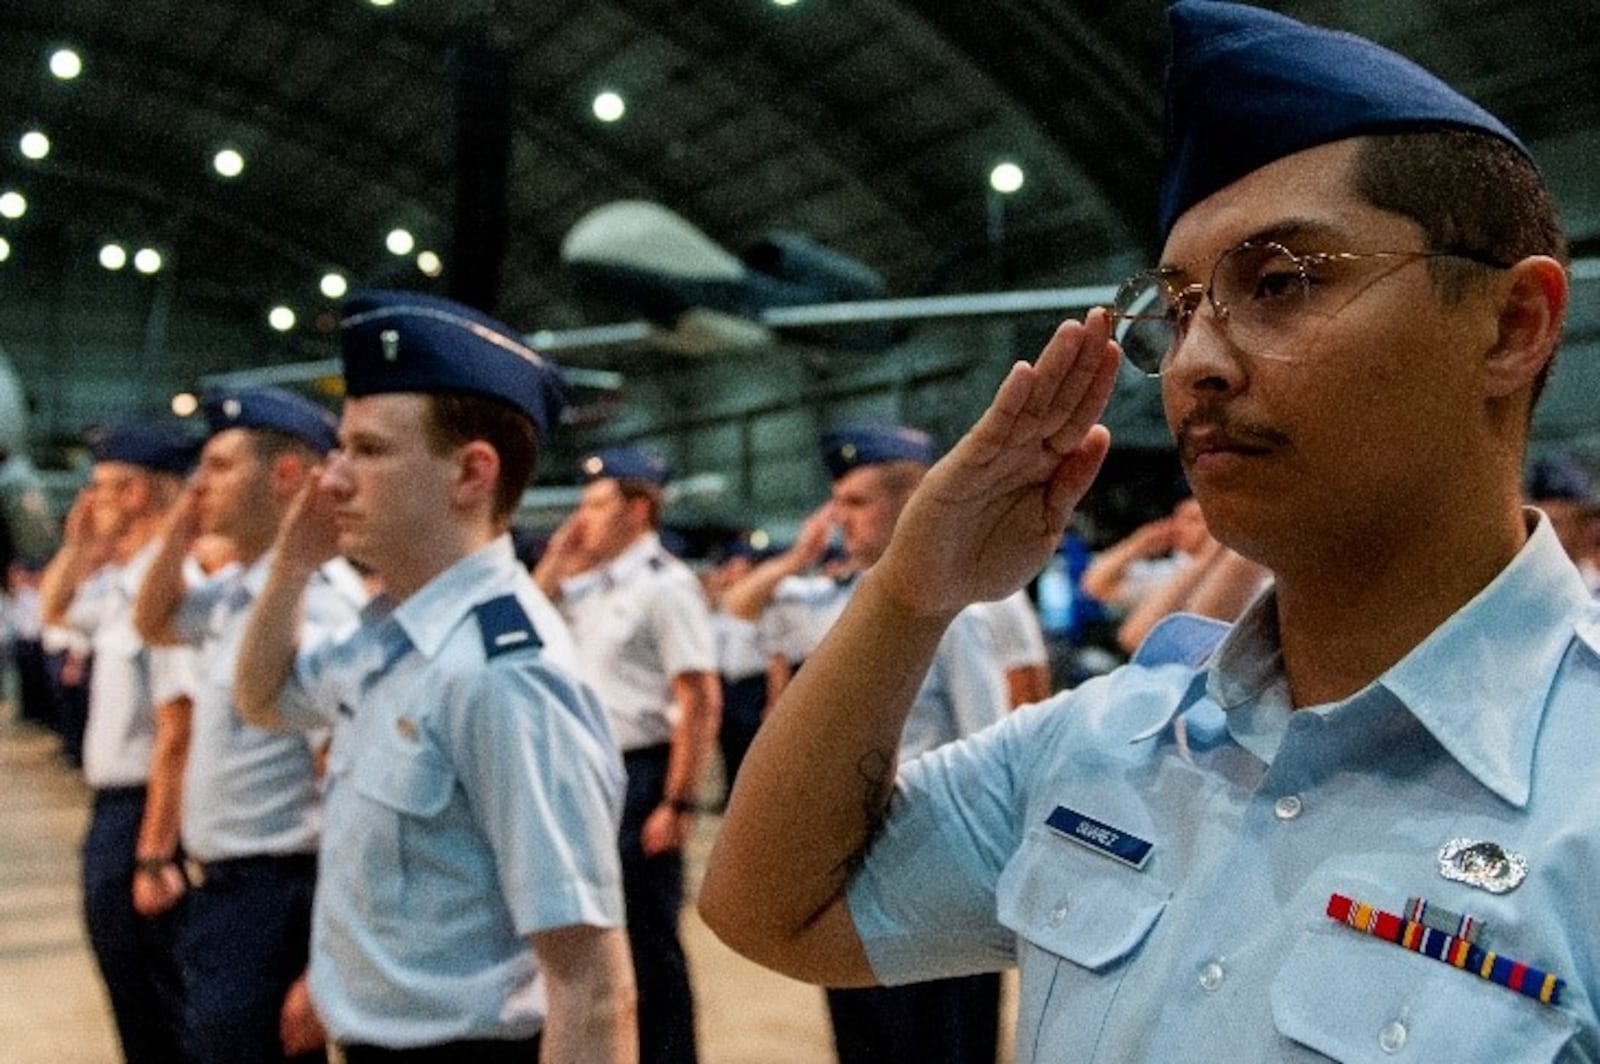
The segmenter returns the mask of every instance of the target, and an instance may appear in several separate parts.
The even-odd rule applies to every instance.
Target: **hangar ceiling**
[[[49,391],[74,371],[61,356],[105,306],[147,301],[139,344],[159,349],[166,335],[254,336],[247,344],[192,341],[186,359],[137,363],[175,389],[192,385],[195,373],[326,355],[334,302],[318,292],[318,278],[337,270],[354,286],[418,287],[464,297],[531,331],[596,323],[559,264],[560,240],[585,212],[618,198],[666,204],[723,246],[737,251],[773,229],[798,230],[879,270],[896,296],[1114,281],[1107,273],[1149,256],[1160,138],[1160,75],[1165,45],[1164,0],[983,1],[797,0],[397,0],[384,8],[359,0],[7,0],[0,53],[0,187],[26,196],[26,214],[0,223],[11,252],[0,271],[0,337],[31,391]],[[1600,256],[1600,7],[1591,0],[1351,0],[1332,6],[1300,0],[1265,6],[1369,35],[1415,58],[1507,120],[1531,145],[1560,197],[1578,256]],[[1005,204],[1003,244],[992,247],[987,174],[1002,159],[1023,166],[1027,183]],[[110,240],[161,251],[164,270],[150,278],[94,265],[99,246]],[[402,226],[444,262],[438,278],[385,249],[385,234]],[[65,45],[82,55],[83,73],[66,82],[49,73],[48,57]],[[620,122],[599,123],[590,105],[600,90],[619,92],[628,107]],[[224,146],[243,155],[243,173],[225,181],[210,163]],[[28,160],[17,145],[28,129],[49,134],[50,154]],[[266,326],[268,307],[291,306],[300,324],[280,336]],[[64,435],[80,428],[61,412],[48,429]],[[115,382],[116,367],[79,366]],[[504,166],[495,155],[496,130],[504,130]]]

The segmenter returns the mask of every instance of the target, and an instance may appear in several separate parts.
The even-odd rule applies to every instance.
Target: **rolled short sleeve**
[[[461,786],[494,854],[502,896],[519,935],[574,925],[620,927],[624,922],[619,856],[616,843],[621,811],[624,772],[600,707],[588,689],[533,661],[494,665],[478,672],[468,698],[448,714],[445,726]]]
[[[1019,781],[1036,725],[1053,704],[1053,700],[1006,717],[1003,723],[969,740],[948,744],[902,766],[887,821],[847,894],[851,916],[877,979],[887,985],[996,970],[1014,963],[1014,937],[997,921],[996,890],[1001,872],[1020,843],[1022,795]]]
[[[690,672],[717,672],[715,635],[709,609],[700,590],[691,577],[681,580],[669,576],[658,584],[650,614],[650,619],[664,672],[670,677]]]

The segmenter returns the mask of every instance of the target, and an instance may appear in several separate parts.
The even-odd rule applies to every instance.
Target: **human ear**
[[[1496,289],[1498,330],[1495,341],[1486,354],[1486,383],[1492,397],[1503,398],[1531,385],[1552,357],[1560,338],[1569,294],[1569,281],[1565,270],[1557,260],[1543,255],[1524,258],[1509,268]]]
[[[456,493],[458,500],[464,504],[472,504],[486,499],[492,502],[500,473],[500,461],[498,453],[486,440],[473,440],[463,445],[458,455],[458,467]]]

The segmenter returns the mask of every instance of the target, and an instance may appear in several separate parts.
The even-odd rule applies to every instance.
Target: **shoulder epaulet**
[[[509,651],[543,646],[534,626],[514,594],[507,594],[478,605],[474,610],[483,640],[486,659],[492,659]]]
[[[1176,613],[1165,618],[1152,628],[1133,656],[1131,663],[1146,666],[1179,664],[1197,667],[1204,662],[1229,631],[1230,625],[1212,619],[1185,613]]]

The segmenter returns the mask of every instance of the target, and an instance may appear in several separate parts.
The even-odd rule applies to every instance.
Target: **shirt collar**
[[[641,535],[615,558],[603,567],[604,574],[615,584],[625,583],[643,569],[654,559],[660,556],[662,550],[658,534],[653,530]]]
[[[418,652],[429,658],[435,656],[457,624],[492,592],[502,590],[520,565],[515,556],[509,534],[502,534],[484,546],[454,563],[393,609],[392,617]]]
[[[1485,588],[1374,682],[1395,697],[1469,774],[1509,803],[1520,808],[1528,802],[1535,744],[1550,685],[1575,634],[1600,652],[1600,625],[1580,623],[1591,598],[1578,572],[1562,548],[1546,518],[1528,510],[1538,520],[1528,540],[1510,563]],[[1229,729],[1249,748],[1275,749],[1278,734],[1263,734],[1258,744],[1249,738],[1265,724],[1247,718],[1271,687],[1283,684],[1274,595],[1259,597],[1219,646],[1206,670],[1206,693],[1229,714]],[[1371,687],[1324,711],[1331,713],[1364,696]]]
[[[1538,520],[1531,537],[1510,564],[1471,601],[1379,679],[1471,775],[1514,806],[1523,807],[1529,799],[1534,748],[1550,688],[1576,633],[1593,647],[1594,631],[1578,624],[1591,596],[1546,518],[1528,510]]]

